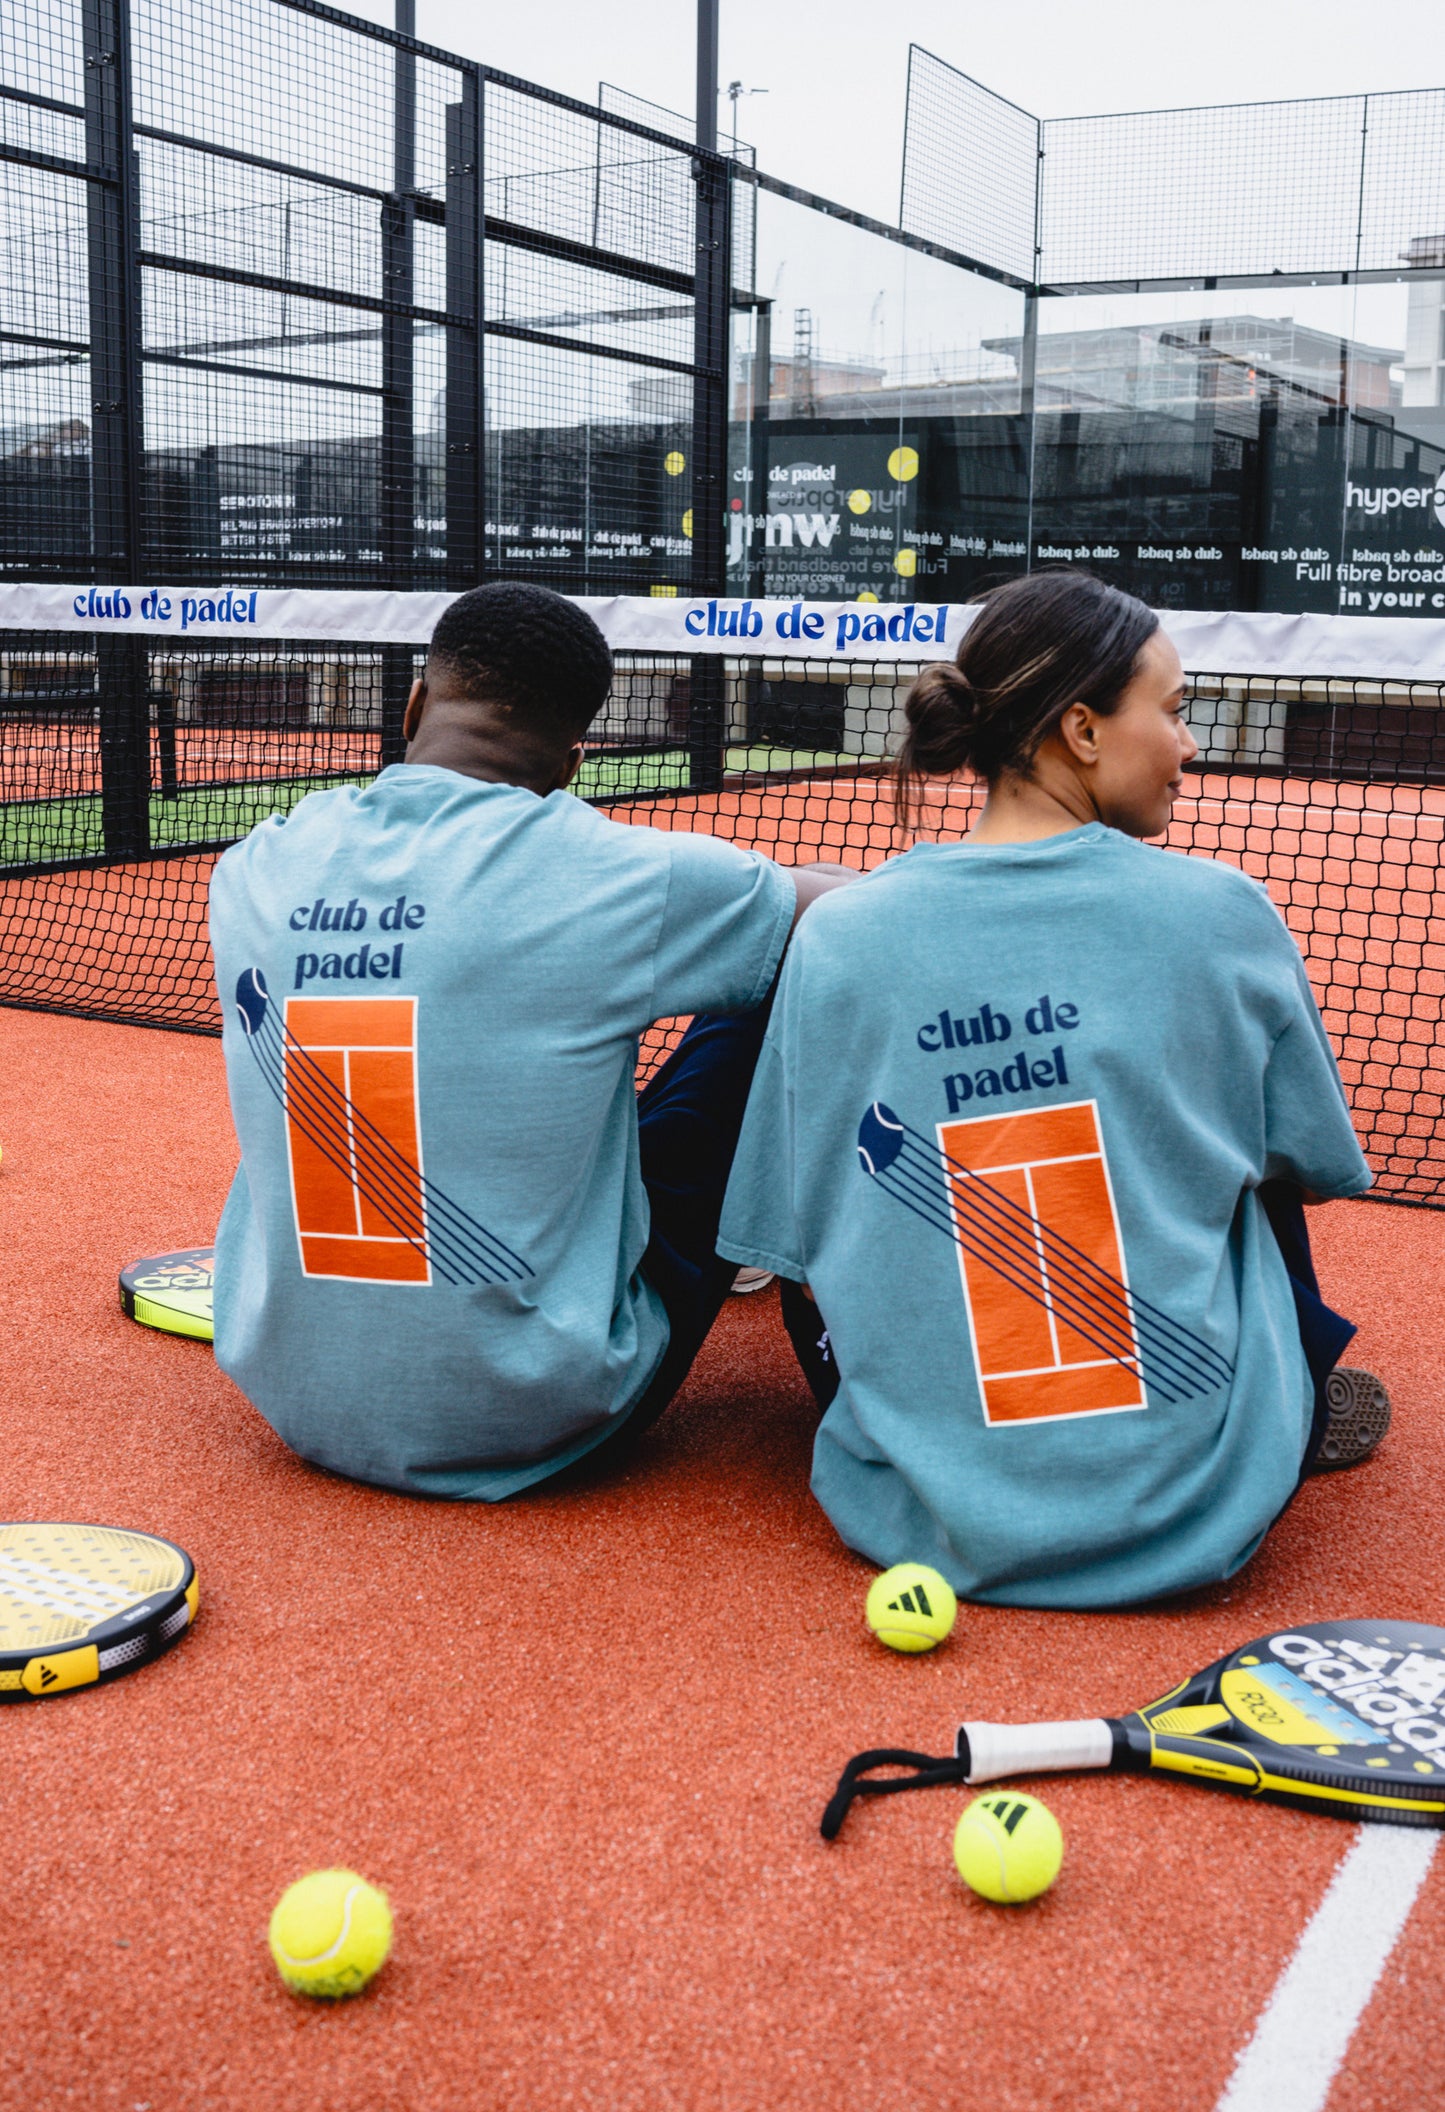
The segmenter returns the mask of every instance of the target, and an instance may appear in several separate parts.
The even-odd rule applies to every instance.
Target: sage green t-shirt
[[[1358,1194],[1371,1184],[1298,951],[1264,889],[1228,864],[1161,851],[1094,824],[1029,846],[922,845],[814,906],[801,924],[784,970],[726,1199],[719,1251],[810,1284],[841,1381],[816,1438],[812,1488],[845,1541],[881,1565],[911,1558],[936,1565],[962,1594],[1006,1603],[1086,1607],[1139,1600],[1227,1576],[1247,1559],[1296,1484],[1313,1401],[1285,1268],[1255,1191],[1277,1176],[1327,1197]]]

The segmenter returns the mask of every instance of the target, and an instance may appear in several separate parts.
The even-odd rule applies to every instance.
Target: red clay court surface
[[[173,1536],[197,1558],[202,1596],[197,1628],[163,1661],[105,1689],[5,1710],[5,2112],[424,2112],[584,2107],[616,2112],[1024,2112],[1209,2111],[1356,1828],[1150,1779],[1065,1777],[1038,1783],[1067,1834],[1066,1867],[1052,1895],[1023,1910],[984,1906],[956,1881],[948,1843],[965,1791],[936,1791],[859,1807],[831,1849],[816,1824],[842,1760],[874,1742],[946,1751],[960,1716],[1040,1718],[1120,1712],[1268,1626],[1362,1613],[1439,1622],[1445,1606],[1445,1530],[1436,1481],[1445,1417],[1445,1216],[1362,1202],[1314,1217],[1325,1289],[1363,1323],[1357,1351],[1393,1388],[1396,1428],[1374,1464],[1311,1484],[1252,1565],[1230,1584],[1159,1610],[1086,1616],[964,1607],[953,1642],[927,1659],[888,1656],[862,1628],[866,1567],[842,1548],[806,1491],[813,1413],[782,1336],[773,1292],[732,1303],[683,1396],[624,1475],[495,1507],[422,1503],[327,1478],[291,1458],[200,1347],[125,1322],[114,1289],[121,1263],[210,1236],[235,1159],[217,1045],[207,1040],[0,1010],[0,1222],[4,1227],[7,1427],[0,1515],[94,1518]],[[1445,1856],[1434,1864],[1328,2097],[1330,2112],[1402,2112],[1445,2102]],[[388,1889],[397,1915],[395,1954],[372,1990],[347,2006],[313,2007],[282,1991],[264,1948],[267,1913],[285,1884],[308,1868],[341,1861]]]

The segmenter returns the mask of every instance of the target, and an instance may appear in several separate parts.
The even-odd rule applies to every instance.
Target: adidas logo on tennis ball
[[[1031,1796],[1011,1791],[978,1797],[963,1812],[954,1835],[954,1862],[965,1883],[979,1896],[998,1904],[1019,1904],[1038,1897],[1054,1883],[1063,1862],[1063,1837],[1057,1821],[1049,1808]]]
[[[957,1598],[941,1573],[923,1564],[902,1562],[875,1578],[867,1594],[866,1615],[868,1626],[879,1640],[896,1651],[913,1654],[931,1650],[950,1635],[957,1616]]]

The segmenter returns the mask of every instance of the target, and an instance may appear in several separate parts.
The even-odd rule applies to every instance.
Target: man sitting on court
[[[219,861],[210,896],[230,1100],[243,1158],[216,1239],[215,1349],[219,1362],[288,1445],[310,1461],[355,1478],[421,1494],[496,1500],[606,1447],[628,1447],[676,1393],[736,1271],[713,1254],[720,1210],[776,974],[791,927],[810,898],[848,875],[837,867],[792,871],[707,834],[618,824],[567,791],[584,761],[583,736],[610,692],[611,653],[590,616],[543,588],[495,583],[463,595],[444,612],[405,713],[406,757],[370,784],[319,791],[259,826]],[[633,1085],[638,1036],[657,1019],[700,1015],[639,1100]]]

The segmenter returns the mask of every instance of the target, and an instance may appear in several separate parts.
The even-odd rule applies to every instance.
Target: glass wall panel
[[[0,214],[8,231],[8,269],[0,278],[0,570],[14,574],[66,572],[85,565],[90,548],[91,399],[86,271],[86,197],[83,183],[46,171],[0,161]]]
[[[1360,421],[1391,424],[1403,390],[1403,290],[1398,287],[1282,287],[1217,293],[1093,294],[1039,305],[1033,542],[1034,564],[1085,563],[1162,608],[1338,609],[1352,555],[1346,508],[1348,466],[1360,443]]]
[[[532,579],[565,592],[589,594],[686,592],[690,573],[691,376],[493,334],[487,340],[487,495],[485,558],[488,575]],[[632,306],[659,305],[648,289],[632,288]]]
[[[738,589],[788,597],[949,600],[1024,565],[1027,533],[1028,438],[1021,356],[1025,300],[1007,288],[765,191],[758,198],[757,289],[767,309],[739,318],[732,377],[729,571]]]
[[[1389,393],[1363,386],[1364,374],[1353,380],[1344,509],[1343,555],[1339,571],[1337,606],[1348,613],[1438,616],[1445,612],[1445,277],[1358,289],[1361,311],[1369,314],[1369,334],[1401,349],[1390,371]],[[1445,232],[1413,236],[1404,255],[1412,264],[1445,266]]]

